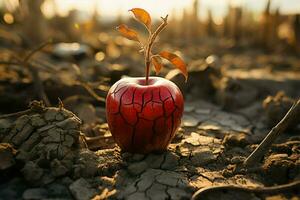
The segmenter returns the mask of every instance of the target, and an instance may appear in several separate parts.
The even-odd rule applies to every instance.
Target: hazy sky
[[[56,8],[53,8],[50,3],[53,0],[46,0],[44,8],[45,12],[51,15],[55,12],[62,15],[67,14],[70,9],[77,9],[91,13],[96,8],[102,16],[107,17],[113,16],[114,17],[118,15],[119,13],[123,16],[128,16],[127,11],[131,8],[136,7],[140,7],[144,8],[150,12],[153,16],[157,17],[172,13],[173,10],[177,15],[181,15],[183,8],[190,8],[192,4],[193,0],[54,0],[56,4]],[[267,0],[199,0],[200,16],[204,17],[206,14],[206,9],[211,8],[214,15],[217,16],[223,16],[226,12],[228,3],[230,2],[234,5],[244,5],[253,10],[259,12],[263,10],[266,4]],[[300,13],[300,0],[272,0],[272,7],[280,7],[281,13]]]

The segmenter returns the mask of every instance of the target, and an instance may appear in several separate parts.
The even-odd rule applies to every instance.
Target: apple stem
[[[149,75],[150,68],[151,62],[151,53],[152,47],[155,41],[155,40],[161,31],[165,28],[168,23],[167,24],[168,15],[165,16],[167,17],[161,17],[163,21],[162,22],[158,27],[152,34],[150,31],[150,34],[148,42],[146,49],[145,56],[145,63],[146,67],[145,80],[145,85],[148,85]]]
[[[147,61],[146,62],[146,76],[145,85],[148,85],[149,76],[150,66],[151,62]]]

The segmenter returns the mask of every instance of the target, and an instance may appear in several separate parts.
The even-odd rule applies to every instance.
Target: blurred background
[[[181,75],[167,63],[163,63],[164,67],[160,75],[175,82],[183,91],[188,102],[199,97],[232,109],[244,107],[271,94],[275,95],[280,89],[292,97],[299,96],[298,88],[300,65],[300,4],[298,0],[174,0],[170,1],[148,0],[63,0],[0,0],[0,7],[0,100],[1,114],[24,109],[32,99],[42,99],[48,105],[56,104],[59,96],[68,108],[76,112],[72,107],[80,102],[89,102],[105,119],[104,108],[106,94],[111,85],[123,76],[144,76],[144,59],[136,44],[120,36],[114,28],[122,22],[137,30],[146,40],[147,34],[143,27],[134,20],[128,10],[135,7],[145,8],[151,15],[156,27],[160,22],[160,17],[169,14],[169,24],[161,34],[154,48],[154,53],[159,50],[171,50],[183,58],[188,65],[190,77],[186,85]],[[237,104],[230,103],[235,97]]]
[[[214,1],[204,0],[168,1],[148,0],[144,1],[134,0],[114,0],[110,1],[98,0],[89,0],[85,1],[77,0],[67,0],[63,1],[55,0],[30,0],[26,1],[12,0],[0,0],[1,12],[1,17],[2,29],[9,31],[13,31],[21,37],[27,45],[42,42],[49,38],[53,38],[66,41],[77,41],[88,42],[91,40],[99,40],[109,39],[110,32],[113,31],[114,26],[122,22],[133,23],[131,16],[127,11],[131,8],[136,7],[141,7],[146,9],[150,12],[154,19],[158,20],[160,16],[170,15],[170,24],[163,37],[169,39],[168,43],[171,45],[196,41],[200,44],[212,39],[225,40],[232,45],[237,43],[241,46],[250,45],[258,45],[270,51],[287,50],[286,49],[299,51],[299,21],[300,3],[296,0],[262,0],[258,1],[244,0],[230,0]]]
[[[282,134],[266,154],[264,160],[257,160],[257,165],[246,170],[239,168],[240,164],[266,135],[285,115],[300,95],[300,0],[0,0],[0,141],[9,142],[12,146],[0,142],[0,199],[59,199],[88,199],[97,193],[94,199],[116,198],[121,199],[184,199],[189,198],[196,189],[212,186],[227,185],[238,185],[252,188],[275,185],[276,196],[271,197],[271,189],[266,189],[270,194],[239,192],[211,192],[219,199],[299,199],[299,190],[282,195],[277,192],[286,192],[293,182],[300,179],[300,116],[288,117],[289,123],[271,130],[279,130],[277,137],[288,126],[289,130]],[[118,150],[106,122],[105,99],[108,91],[115,82],[126,76],[143,77],[145,72],[144,56],[136,42],[125,39],[114,28],[122,23],[138,31],[143,42],[147,40],[147,31],[136,21],[128,10],[136,7],[143,8],[151,14],[154,28],[162,22],[160,18],[169,14],[168,25],[160,34],[153,48],[153,54],[166,50],[178,55],[186,62],[189,76],[186,83],[183,75],[168,62],[164,62],[160,76],[176,83],[183,93],[185,101],[181,124],[167,152],[160,155],[152,154],[148,156],[126,154]],[[153,123],[137,113],[142,123],[153,124],[152,130],[156,130],[158,117]],[[62,105],[79,117],[83,125],[79,126],[79,120],[62,109]],[[42,100],[45,105],[58,108],[41,109],[40,104],[34,100]],[[134,127],[126,126],[126,130],[136,130],[139,125],[138,119]],[[174,115],[163,116],[167,125]],[[79,148],[78,135],[86,144]],[[89,149],[97,152],[87,152],[85,146]],[[152,68],[151,76],[156,74]]]

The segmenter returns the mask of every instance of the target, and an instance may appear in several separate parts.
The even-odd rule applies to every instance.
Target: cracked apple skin
[[[106,100],[106,116],[110,130],[115,141],[121,148],[124,152],[141,153],[160,152],[166,150],[180,125],[184,107],[184,102],[182,94],[179,88],[172,82],[163,78],[157,77],[149,77],[149,84],[145,86],[145,77],[141,78],[124,78],[115,83],[109,90]]]

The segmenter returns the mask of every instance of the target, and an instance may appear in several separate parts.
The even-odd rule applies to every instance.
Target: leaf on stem
[[[154,57],[152,57],[152,63],[153,63],[156,74],[157,75],[158,75],[162,68],[162,64],[161,63],[160,58]]]
[[[124,37],[130,40],[133,40],[139,42],[138,35],[138,33],[134,30],[129,28],[124,24],[122,24],[117,27],[116,28],[121,34]]]
[[[132,12],[137,20],[142,23],[150,30],[151,30],[151,17],[149,13],[143,9],[141,8],[134,8],[130,10],[128,10]]]
[[[186,65],[182,59],[178,56],[175,54],[171,53],[167,51],[163,51],[158,54],[163,58],[166,59],[170,62],[177,68],[178,68],[185,77],[186,82],[187,81],[188,75]]]

